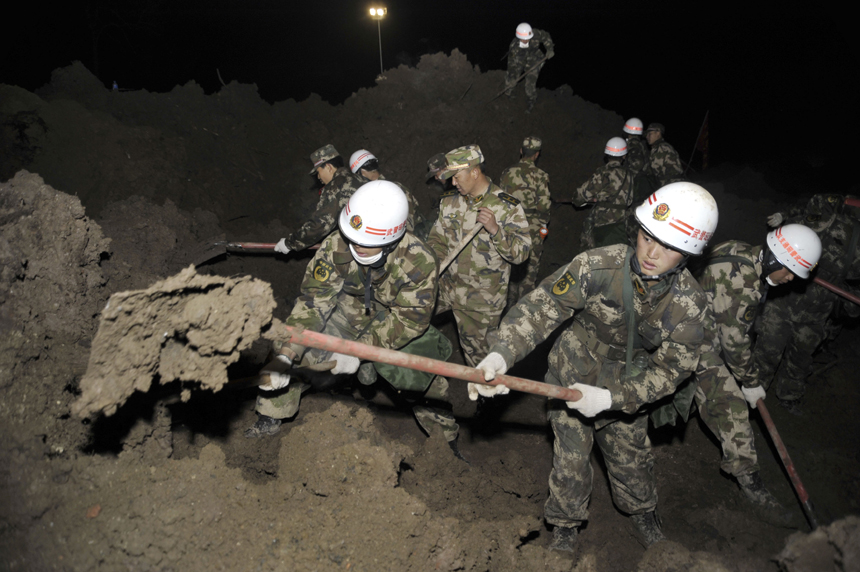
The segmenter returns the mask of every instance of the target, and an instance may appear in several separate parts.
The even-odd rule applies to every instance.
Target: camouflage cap
[[[807,213],[802,223],[809,227],[816,232],[821,232],[829,227],[835,219],[837,214],[841,212],[844,204],[844,197],[837,194],[819,194],[812,197],[807,205]]]
[[[665,128],[663,124],[659,123],[650,123],[645,131],[646,133],[650,131],[658,131],[662,134],[665,135]]]
[[[450,178],[459,171],[476,166],[484,162],[484,158],[479,146],[474,144],[457,148],[445,154],[447,166],[440,176],[441,180],[446,180]]]
[[[310,156],[311,161],[314,165],[309,174],[315,174],[318,167],[327,161],[340,155],[333,145],[328,144],[313,152]]]
[[[530,136],[525,138],[522,144],[522,149],[525,151],[531,151],[533,152],[540,151],[542,146],[542,140],[539,138],[534,136]]]
[[[447,166],[447,161],[444,153],[438,153],[429,159],[427,163],[428,171],[426,178],[429,179],[436,176],[439,172]]]

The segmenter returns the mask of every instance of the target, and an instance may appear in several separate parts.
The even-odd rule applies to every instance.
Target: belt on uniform
[[[625,361],[626,357],[626,349],[621,347],[614,346],[603,342],[586,330],[578,321],[574,320],[573,325],[573,331],[582,344],[586,346],[591,351],[596,353],[609,360],[618,362]]]

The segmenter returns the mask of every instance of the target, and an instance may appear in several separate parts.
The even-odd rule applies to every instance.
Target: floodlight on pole
[[[384,79],[381,40],[381,21],[387,13],[387,8],[383,7],[371,7],[369,11],[371,17],[377,21],[378,25],[379,50],[380,60],[380,78]]]

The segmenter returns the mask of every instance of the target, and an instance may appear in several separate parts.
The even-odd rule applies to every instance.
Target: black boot
[[[637,533],[637,540],[646,548],[660,541],[666,540],[661,529],[661,522],[655,511],[651,511],[643,514],[631,515],[630,518],[635,527]]]
[[[272,435],[278,433],[282,424],[282,421],[262,414],[258,414],[258,420],[243,433],[246,438],[255,438]]]
[[[569,552],[573,552],[575,547],[578,534],[578,529],[575,527],[564,527],[556,526],[553,530],[553,538],[549,546],[549,550],[555,550]]]
[[[792,512],[781,505],[777,499],[769,492],[762,480],[759,471],[749,474],[736,477],[741,491],[746,499],[755,506],[758,516],[764,521],[777,526],[787,527],[793,524],[794,518]]]

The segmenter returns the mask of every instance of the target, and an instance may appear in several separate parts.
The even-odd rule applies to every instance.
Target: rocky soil
[[[80,398],[101,315],[111,295],[175,277],[218,237],[272,243],[299,224],[316,199],[316,181],[307,176],[309,152],[329,142],[346,155],[363,146],[378,155],[384,175],[408,186],[431,217],[441,188],[423,180],[428,157],[466,143],[481,144],[491,178],[516,160],[520,139],[534,133],[545,141],[540,165],[550,173],[553,196],[563,200],[600,164],[603,143],[620,130],[623,118],[573,94],[569,87],[541,92],[535,112],[526,116],[524,99],[492,98],[502,87],[503,72],[481,72],[457,51],[423,57],[417,67],[388,70],[385,80],[333,107],[318,98],[269,104],[259,98],[255,86],[232,83],[209,95],[193,82],[167,93],[109,92],[79,63],[55,71],[51,82],[35,93],[0,84],[0,538],[0,570],[129,570],[151,571],[270,570],[690,570],[767,571],[858,570],[860,476],[856,328],[848,323],[822,354],[801,418],[767,402],[824,526],[811,534],[758,415],[753,422],[763,475],[776,497],[796,510],[794,528],[778,528],[759,520],[719,468],[719,447],[694,417],[687,425],[653,432],[664,530],[670,541],[644,550],[631,535],[626,518],[613,507],[599,454],[589,522],[573,555],[546,551],[551,536],[541,520],[552,453],[543,399],[520,394],[498,399],[479,417],[459,382],[452,381],[466,464],[454,458],[439,434],[427,437],[382,386],[318,388],[307,396],[296,419],[271,438],[250,441],[241,434],[253,421],[254,389],[233,389],[212,371],[196,384],[188,376],[148,372],[158,382],[123,396],[114,414],[79,419],[72,407]],[[716,242],[733,237],[755,243],[764,239],[763,217],[796,198],[750,167],[728,165],[691,176],[712,191],[722,211]],[[260,284],[278,305],[268,312],[281,319],[288,314],[310,255],[221,255],[199,266],[197,278],[211,285]],[[542,264],[543,277],[577,254],[584,211],[556,205]],[[247,338],[223,348],[223,370],[231,380],[254,374],[265,359],[269,343]],[[541,380],[548,347],[541,347],[511,373]],[[139,333],[130,328],[109,334],[134,359],[148,355],[126,343]],[[159,319],[174,319],[168,304],[159,309]],[[454,339],[453,323],[437,325]]]

